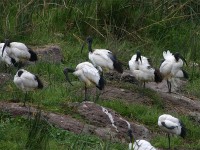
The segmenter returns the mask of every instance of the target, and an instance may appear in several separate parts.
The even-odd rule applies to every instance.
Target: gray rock
[[[51,46],[47,46],[43,48],[39,48],[35,50],[36,54],[37,52],[38,58],[40,61],[45,61],[53,63],[60,63],[62,61],[63,57],[61,50],[62,49],[58,46],[55,45]]]

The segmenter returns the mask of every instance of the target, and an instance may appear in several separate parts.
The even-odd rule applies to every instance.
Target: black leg
[[[144,89],[145,87],[145,82],[144,80],[143,87]]]
[[[85,83],[85,96],[84,101],[87,101],[87,87]]]
[[[170,150],[170,134],[169,133],[167,134],[168,136],[169,148]]]
[[[23,106],[25,107],[26,106],[25,103],[27,99],[27,93],[26,91],[24,99],[24,103]]]
[[[96,97],[95,101],[97,101],[99,99],[100,95],[101,94],[97,88],[96,89]]]
[[[168,92],[171,93],[171,82],[167,80]]]

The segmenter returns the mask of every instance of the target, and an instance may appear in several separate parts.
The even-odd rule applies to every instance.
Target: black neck
[[[88,43],[88,48],[89,52],[93,52],[92,47],[92,43]]]

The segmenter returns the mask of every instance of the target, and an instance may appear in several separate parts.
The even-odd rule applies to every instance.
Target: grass
[[[75,150],[82,149],[97,149],[95,150],[104,149],[125,149],[124,145],[117,143],[113,143],[109,141],[104,141],[95,136],[91,135],[80,134],[78,135],[72,133],[61,129],[55,128],[56,127],[50,125],[36,117],[34,118],[37,120],[31,120],[24,118],[20,117],[16,117],[14,118],[7,113],[3,112],[2,111],[0,115],[1,119],[1,124],[0,129],[1,133],[0,140],[0,148],[3,149],[7,150],[18,149],[31,149],[58,149],[58,148],[62,150],[66,149],[70,150],[71,149]]]
[[[70,107],[62,107],[69,102],[82,101],[83,94],[77,95],[77,89],[82,92],[83,85],[78,79],[70,75],[70,77],[74,86],[72,86],[66,82],[65,78],[62,71],[66,66],[70,66],[75,67],[75,63],[76,64],[82,61],[87,57],[85,52],[81,55],[79,44],[74,45],[69,43],[67,48],[63,45],[67,44],[64,41],[61,45],[64,55],[65,59],[63,63],[58,64],[39,61],[34,65],[27,66],[25,69],[38,74],[38,75],[44,83],[45,86],[43,90],[39,91],[39,90],[33,93],[29,93],[29,102],[33,102],[33,105],[39,105],[42,109],[59,113],[69,114],[78,119],[84,121],[84,119],[80,116],[75,115],[73,111]],[[158,137],[153,137],[151,140],[152,144],[159,147],[167,148],[166,138],[165,134],[161,132],[157,125],[157,120],[158,116],[164,113],[163,106],[164,105],[161,99],[156,92],[148,89],[144,91],[144,95],[151,99],[152,99],[152,106],[148,106],[139,104],[128,104],[121,101],[116,100],[108,101],[103,101],[99,100],[98,103],[106,107],[111,108],[129,120],[135,121],[139,123],[143,124],[153,132],[158,133]],[[181,139],[178,137],[173,138],[173,146],[177,148],[188,148],[197,149],[198,145],[198,138],[199,132],[198,125],[193,122],[188,118],[183,116],[182,117],[186,125],[189,129],[189,134],[185,140]],[[16,87],[12,81],[8,81],[2,85],[0,93],[0,99],[5,101],[6,100],[12,100],[14,99],[22,101],[24,94]],[[21,128],[25,121],[17,124],[15,118],[12,118],[14,122],[7,126],[5,133],[8,137],[7,141],[2,141],[2,145],[4,148],[13,149],[21,148],[25,146],[25,143],[21,143],[14,140],[13,139],[14,143],[8,144],[14,136],[6,133],[10,128],[16,132]],[[60,141],[51,137],[48,145],[51,149],[55,149],[59,148],[64,149],[67,147],[73,148],[73,143],[75,143],[76,139],[72,140],[72,143],[67,142],[69,137],[62,136],[62,138],[65,142]],[[137,92],[141,92],[142,89],[128,83],[124,84],[116,84],[117,87],[128,89]],[[97,139],[92,136],[88,136],[85,138],[83,134],[83,141],[80,145],[84,149],[87,144],[92,140]],[[111,148],[114,144],[106,141],[101,141],[99,145],[95,143],[91,145],[98,145],[99,147],[97,149],[104,147],[111,146]],[[28,130],[26,125],[23,130],[24,138],[20,140],[25,142]],[[200,80],[198,78],[194,80],[187,85],[186,90],[192,89],[193,82]],[[54,130],[59,130],[60,134],[69,134],[74,137],[77,137],[71,133],[54,128]],[[90,145],[88,149],[95,149],[94,147]],[[16,71],[11,71],[13,77]],[[173,114],[176,116],[180,118],[180,114]],[[79,59],[72,59],[76,56]],[[124,147],[121,145],[116,143],[120,147]],[[124,45],[124,47],[128,47],[128,45]],[[52,136],[57,137],[57,134]],[[69,53],[71,57],[68,58]],[[72,53],[69,52],[73,49]],[[124,149],[122,148],[116,148],[119,149]],[[194,90],[190,92],[195,92]]]
[[[190,77],[187,85],[183,90],[188,96],[194,96],[199,99],[200,81],[199,75],[200,71],[199,66],[200,62],[199,43],[200,39],[199,34],[199,9],[200,4],[198,1],[188,0],[180,1],[176,3],[172,0],[167,1],[152,1],[151,3],[147,1],[128,1],[120,0],[98,1],[93,0],[87,1],[62,0],[38,1],[23,1],[21,0],[13,1],[0,2],[1,15],[0,30],[1,34],[0,39],[9,38],[15,41],[20,41],[35,47],[48,44],[55,44],[61,47],[64,58],[61,63],[39,61],[34,65],[27,66],[25,69],[37,74],[41,79],[45,86],[43,90],[29,93],[30,102],[34,105],[40,105],[41,109],[60,113],[69,114],[76,118],[83,119],[79,116],[76,116],[72,110],[64,105],[70,102],[82,101],[83,94],[77,95],[77,88],[80,92],[83,86],[76,77],[70,76],[74,86],[69,85],[65,80],[62,70],[66,67],[74,67],[79,63],[88,60],[88,53],[86,47],[81,55],[81,46],[86,37],[90,35],[94,37],[94,48],[107,48],[112,50],[128,69],[128,62],[131,57],[137,50],[141,50],[142,54],[151,58],[155,67],[159,67],[163,51],[168,49],[173,52],[179,51],[185,57],[188,62],[188,66],[183,66],[188,72]],[[97,102],[102,105],[113,109],[129,120],[133,120],[143,124],[153,132],[158,133],[158,136],[152,138],[151,141],[154,146],[162,148],[167,148],[166,139],[165,135],[161,132],[157,125],[157,118],[160,114],[165,113],[163,107],[163,102],[156,92],[149,90],[145,90],[143,94],[152,100],[152,106],[141,105],[137,104],[128,104],[118,100],[106,101],[101,101]],[[80,149],[124,149],[123,145],[102,140],[90,135],[75,135],[69,132],[53,127],[49,127],[49,142],[48,146],[52,149],[78,149],[78,144]],[[30,125],[26,119],[22,118],[13,118],[2,113],[3,118],[1,121],[0,149],[23,149],[25,146]],[[177,148],[197,149],[200,145],[198,140],[199,132],[198,125],[193,122],[189,117],[174,113],[174,115],[181,118],[189,129],[188,136],[183,140],[177,137],[173,138],[172,145]],[[22,100],[24,95],[10,80],[1,85],[0,98],[1,101]],[[120,87],[132,90],[136,92],[141,92],[140,88],[127,83],[124,85],[115,85]],[[11,79],[15,75],[16,69],[11,68]],[[0,68],[1,73],[6,71],[2,68]]]

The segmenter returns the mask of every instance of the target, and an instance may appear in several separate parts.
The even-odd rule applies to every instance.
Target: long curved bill
[[[73,86],[73,85],[70,80],[68,74],[68,72],[72,72],[74,70],[67,68],[66,67],[63,71],[64,75],[66,76],[66,80]]]

